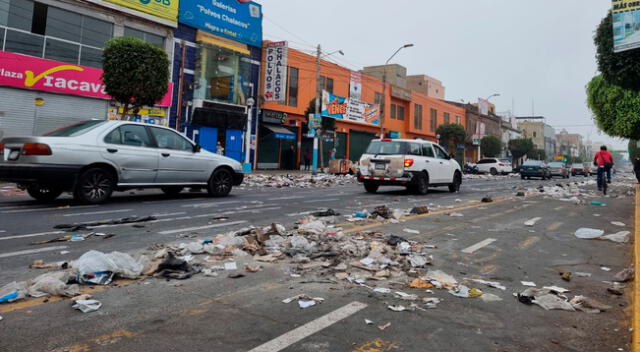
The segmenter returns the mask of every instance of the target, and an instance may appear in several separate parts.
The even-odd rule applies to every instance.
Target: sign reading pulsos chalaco
[[[286,93],[287,77],[288,53],[287,42],[276,42],[268,43],[266,47],[266,51],[265,84],[265,90],[264,97],[265,101],[274,101],[283,104],[286,102],[285,91]]]
[[[180,0],[179,22],[214,34],[257,47],[262,47],[262,12],[261,5],[253,2],[234,0],[210,0],[206,1],[198,0]]]

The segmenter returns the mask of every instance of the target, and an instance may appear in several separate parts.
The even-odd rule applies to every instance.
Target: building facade
[[[586,156],[582,135],[578,134],[572,134],[567,132],[564,128],[561,132],[556,135],[556,144],[558,151],[559,155],[575,157],[585,158]]]
[[[173,33],[177,20],[177,5],[162,5],[151,8],[143,5],[134,9],[114,2],[99,0],[73,1],[68,0],[1,0],[0,5],[0,132],[3,136],[40,134],[80,120],[116,118],[120,109],[104,91],[102,80],[102,48],[109,39],[120,36],[136,37],[163,48],[171,56],[173,48]],[[142,109],[137,119],[151,123],[164,125],[168,123],[168,108],[171,104],[171,84],[166,97],[155,106]]]
[[[556,145],[555,129],[544,122],[544,117],[518,117],[518,128],[522,131],[523,137],[532,139],[535,148],[544,150],[546,155],[547,160],[551,160],[557,154]]]
[[[501,117],[495,114],[493,106],[490,109],[488,114],[481,114],[478,109],[477,105],[466,103],[461,103],[450,101],[446,102],[464,109],[464,124],[467,134],[464,149],[464,161],[474,163],[483,157],[480,147],[480,142],[483,137],[491,135],[502,138],[502,122]]]
[[[322,59],[320,69],[320,82],[323,92],[321,115],[335,119],[335,129],[322,136],[322,159],[327,166],[331,151],[336,159],[347,159],[358,161],[372,139],[380,137],[380,121],[382,120],[385,137],[398,138],[420,138],[436,141],[436,130],[439,125],[449,121],[463,124],[464,109],[410,90],[401,85],[406,83],[406,69],[399,65],[376,67],[375,76],[367,74],[368,69],[358,72]],[[294,49],[287,49],[286,82],[282,101],[269,101],[262,83],[260,127],[258,133],[258,167],[270,169],[279,168],[299,168],[306,154],[312,151],[313,139],[309,134],[307,113],[316,95],[316,70],[315,57]],[[387,86],[385,90],[384,118],[380,119],[379,106],[382,101],[383,83],[379,76],[384,68],[388,70]],[[269,57],[263,53],[263,67],[267,67],[265,60]],[[265,42],[265,47],[272,45]]]
[[[170,125],[186,135],[207,150],[220,153],[239,161],[245,160],[246,146],[245,139],[250,138],[249,160],[252,164],[255,160],[255,142],[257,119],[253,117],[248,138],[246,134],[248,119],[257,115],[257,103],[250,104],[258,94],[262,51],[262,7],[254,2],[242,2],[235,0],[218,0],[214,2],[199,0],[180,0],[179,24],[175,31],[175,38],[172,43],[173,53],[173,83],[176,88],[173,97],[174,105],[171,110]]]
[[[440,80],[434,78],[427,75],[411,75],[407,77],[407,88],[420,93],[427,96],[443,100],[445,99],[445,88]]]

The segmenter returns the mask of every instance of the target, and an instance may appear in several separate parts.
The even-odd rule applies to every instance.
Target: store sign
[[[156,18],[176,25],[178,19],[179,1],[181,0],[87,0],[91,2],[102,5],[113,4],[122,11],[136,15],[140,13],[150,15],[151,18]]]
[[[104,70],[83,66],[73,65],[51,60],[0,51],[0,86],[8,86],[27,89],[95,98],[111,100],[110,96],[106,94],[104,85],[101,77]],[[171,106],[172,96],[172,83],[169,83],[169,88],[163,99],[155,105],[167,107]]]
[[[321,115],[333,118],[374,125],[379,125],[379,110],[378,105],[364,103],[364,102],[352,100],[347,98],[337,96],[326,91],[323,91],[322,106],[322,110]]]
[[[286,104],[288,51],[287,42],[283,41],[284,42],[276,42],[268,43],[266,49],[266,61],[264,91],[265,89],[264,98],[265,101],[274,101],[282,104]]]
[[[262,10],[261,5],[254,2],[250,2],[234,0],[180,0],[179,18],[179,22],[190,26],[210,32],[214,34],[257,47],[262,47]],[[145,1],[158,1],[156,0],[142,0]]]
[[[361,101],[362,99],[362,76],[360,72],[352,71],[351,70],[350,77],[350,91],[349,98],[352,100]]]
[[[614,42],[614,52],[620,52],[633,49],[640,48],[640,2],[636,0],[612,0],[612,15]]]
[[[287,113],[283,112],[276,111],[270,110],[262,110],[262,121],[266,123],[283,124],[286,122],[287,117]]]

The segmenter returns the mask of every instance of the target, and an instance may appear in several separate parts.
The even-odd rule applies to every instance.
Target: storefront
[[[295,169],[298,161],[299,153],[296,142],[299,132],[297,126],[286,126],[287,118],[287,113],[270,110],[262,110],[259,121],[258,144],[258,162],[257,167],[260,169]]]

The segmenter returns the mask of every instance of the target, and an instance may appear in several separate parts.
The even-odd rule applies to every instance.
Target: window
[[[119,144],[132,146],[145,147],[150,147],[153,145],[150,141],[149,136],[144,126],[136,125],[125,125],[118,128],[110,133],[105,138],[105,143]]]
[[[124,34],[125,37],[133,37],[138,38],[148,43],[153,44],[161,48],[165,47],[164,46],[164,37],[154,34],[135,29],[129,27],[125,27]]]
[[[456,117],[456,124],[461,124],[461,120],[462,121],[460,116],[456,116],[455,119]]]
[[[397,119],[400,121],[404,121],[405,117],[405,107],[403,106],[398,105],[397,108]]]
[[[289,67],[289,74],[288,101],[288,105],[293,107],[297,107],[298,87],[298,68]]]
[[[450,122],[450,114],[446,112],[443,113],[444,124],[449,124]]]
[[[8,6],[6,5],[7,1],[4,0],[0,2],[2,6],[2,10],[0,13],[0,25],[5,25],[10,27],[27,31],[31,31],[34,3],[32,0],[8,0]]]
[[[410,143],[409,146],[409,152],[408,154],[417,156],[421,156],[422,154],[421,149],[421,145],[417,143]]]
[[[446,152],[443,151],[439,146],[435,145],[434,146],[435,151],[437,159],[449,159],[449,158]]]
[[[78,63],[79,56],[80,52],[80,47],[78,44],[74,44],[64,41],[62,41],[50,38],[46,38],[46,41],[44,53],[45,53],[44,57],[48,59],[64,62],[71,63]]]
[[[437,110],[435,109],[430,109],[430,130],[433,132],[435,132],[437,128]]]
[[[434,157],[434,153],[431,145],[429,144],[423,144],[422,149],[423,156],[432,158]]]
[[[151,130],[154,137],[158,148],[193,152],[193,145],[184,138],[178,134],[172,131],[160,128],[152,127]]]
[[[383,104],[382,103],[382,94],[378,92],[374,92],[374,104],[379,105]]]
[[[414,110],[414,129],[421,130],[423,125],[422,122],[422,113],[423,109],[422,105],[416,104],[415,103]]]
[[[199,47],[195,76],[196,82],[196,87],[194,91],[194,98],[199,99],[217,101],[234,104],[244,105],[247,97],[252,93],[249,90],[249,86],[243,83],[250,82],[251,74],[251,62],[249,56],[232,50],[217,46],[203,43]]]
[[[330,93],[333,94],[334,85],[334,81],[332,78],[328,78],[324,76],[320,76],[320,84],[322,89],[325,90]]]
[[[537,137],[537,133],[535,132],[533,132],[533,137],[536,138]]]
[[[395,104],[391,104],[391,110],[390,115],[391,119],[396,119],[396,110],[397,106]]]
[[[69,137],[81,135],[106,122],[105,120],[92,120],[86,121],[79,122],[45,133],[44,136],[53,137]]]

